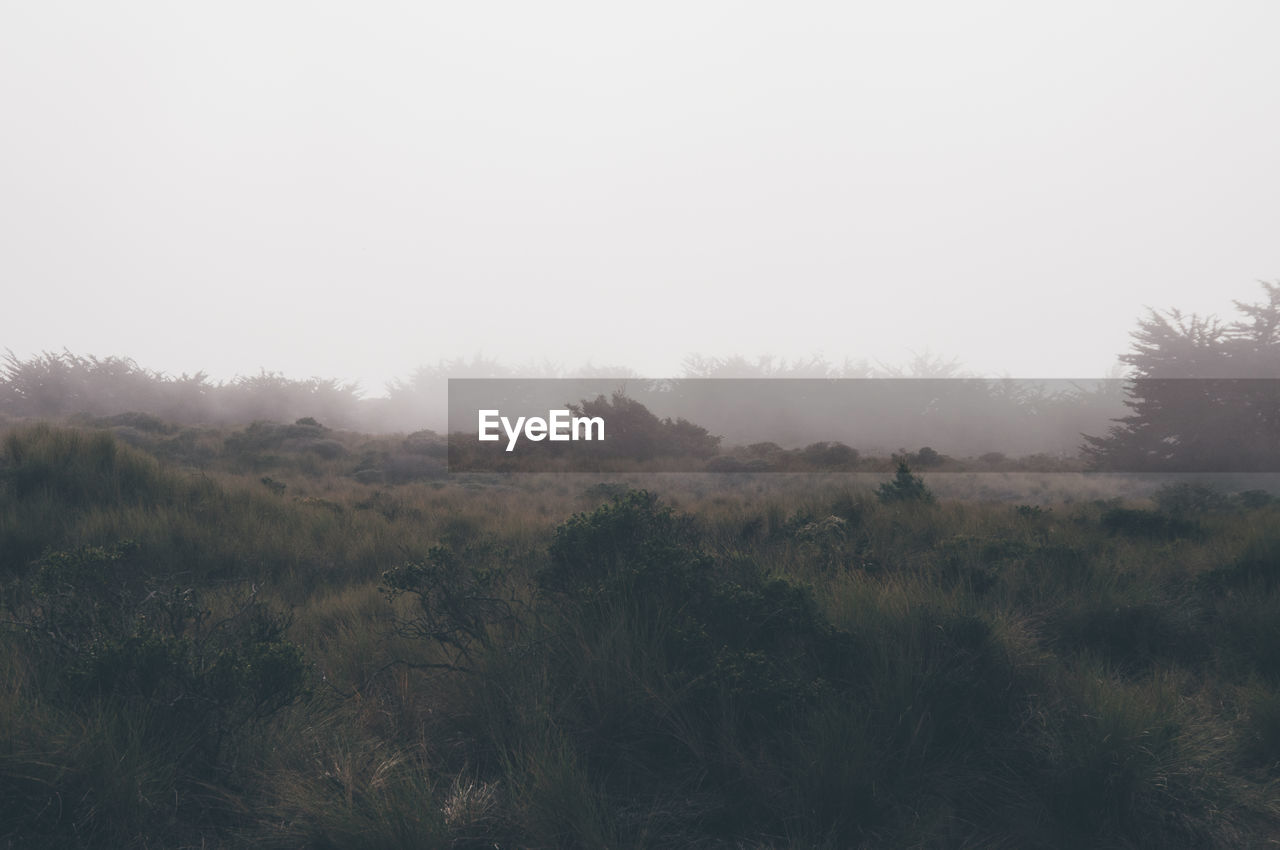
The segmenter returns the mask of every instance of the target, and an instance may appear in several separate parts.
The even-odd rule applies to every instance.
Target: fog
[[[1280,5],[1259,2],[868,4],[647,3],[643,4],[19,3],[0,4],[0,347],[24,358],[45,350],[125,357],[170,374],[205,371],[217,381],[267,370],[355,382],[370,396],[423,365],[478,355],[505,363],[613,366],[652,376],[677,375],[689,354],[904,364],[921,352],[955,358],[974,374],[1067,379],[1108,375],[1145,306],[1222,314],[1280,275],[1280,160],[1273,152],[1280,125]]]

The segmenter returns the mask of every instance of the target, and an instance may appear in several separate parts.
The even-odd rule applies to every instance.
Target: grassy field
[[[925,475],[933,499],[896,498],[880,475],[445,475],[442,446],[425,435],[370,438],[309,423],[230,429],[179,428],[138,416],[128,421],[9,425],[0,454],[0,847],[59,847],[1262,847],[1280,842],[1280,507],[1251,477],[1209,485],[1145,478],[1004,473]]]

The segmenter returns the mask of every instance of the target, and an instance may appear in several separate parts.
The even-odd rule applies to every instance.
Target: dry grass
[[[885,475],[479,475],[391,484],[360,483],[352,473],[362,454],[396,451],[395,439],[342,434],[343,457],[231,450],[225,431],[192,436],[192,457],[159,459],[96,432],[34,426],[10,431],[0,466],[0,573],[8,622],[30,615],[34,561],[42,552],[136,540],[139,569],[206,589],[215,608],[248,588],[292,619],[288,639],[302,649],[310,674],[307,698],[239,731],[197,781],[173,761],[176,731],[108,694],[89,703],[67,702],[62,672],[43,666],[31,635],[11,626],[0,639],[0,846],[287,846],[292,847],[809,846],[1263,846],[1280,832],[1275,790],[1280,774],[1280,542],[1280,506],[1194,510],[1183,525],[1152,523],[1161,478],[944,474],[926,478],[939,504],[880,504],[873,494]],[[690,542],[719,584],[670,573],[673,540],[648,541],[666,557],[635,567],[658,591],[621,581],[576,599],[539,590],[538,579],[553,563],[557,526],[639,486],[693,520]],[[428,560],[441,544],[515,613],[469,636],[467,673],[441,667],[458,656],[425,632],[413,640],[395,627],[422,612],[420,597],[383,593],[384,570]],[[812,601],[814,620],[795,615],[776,641],[751,643],[762,618],[793,591]]]

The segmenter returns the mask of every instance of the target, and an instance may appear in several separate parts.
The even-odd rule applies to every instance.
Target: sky
[[[1280,280],[1280,2],[1207,2],[583,3],[81,2],[0,0],[0,351],[119,355],[172,374],[204,370],[219,381],[263,370],[360,382],[370,396],[422,364],[478,354],[505,362],[616,365],[655,377],[676,374],[687,354],[905,362],[920,351],[957,359],[972,372],[1030,378],[1105,376],[1147,306],[1232,316],[1232,300],[1260,301],[1259,280]]]

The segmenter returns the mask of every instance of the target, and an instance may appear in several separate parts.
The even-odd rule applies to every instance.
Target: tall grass
[[[957,480],[928,479],[938,501],[882,503],[871,480],[837,476],[482,476],[365,483],[354,467],[400,449],[394,438],[325,435],[343,448],[254,442],[223,431],[129,447],[104,432],[34,425],[8,431],[0,455],[0,569],[6,626],[0,650],[0,846],[561,847],[736,846],[761,847],[1260,847],[1280,833],[1276,790],[1280,772],[1280,507],[1266,497],[1221,498],[1190,489],[1118,503],[1111,490],[1047,486],[1033,504],[956,497]],[[301,701],[235,728],[211,756],[153,693],[75,679],[109,648],[150,646],[156,587],[192,591],[208,626],[233,617],[246,595],[288,616],[287,640],[304,658],[310,685]],[[43,576],[54,561],[103,571],[67,598],[88,612],[129,599],[112,642],[83,642],[84,663],[65,664],[38,631]],[[184,639],[242,647],[192,625],[174,631],[167,658],[202,658]],[[111,566],[83,555],[132,540],[129,557]]]

